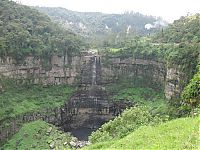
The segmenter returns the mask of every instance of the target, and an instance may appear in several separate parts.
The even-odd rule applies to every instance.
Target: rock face
[[[125,80],[132,82],[134,85],[138,85],[146,87],[159,88],[163,88],[165,84],[166,70],[165,64],[151,60],[136,59],[130,58],[123,59],[117,58],[107,58],[103,59],[102,57],[102,81],[103,83],[114,82],[118,80],[120,80],[121,77],[125,77]]]
[[[90,84],[90,75],[84,75],[85,79],[81,76],[83,72],[88,73],[91,68],[87,65],[91,60],[92,54],[86,52],[82,52],[80,56],[73,56],[69,61],[66,56],[53,55],[50,60],[46,62],[49,67],[47,69],[44,64],[45,60],[41,58],[30,56],[26,57],[23,64],[16,64],[16,61],[12,57],[8,57],[4,59],[0,59],[0,76],[2,76],[16,79],[20,83],[26,82],[34,84],[52,85],[67,84],[74,84],[78,82],[85,82],[83,84]],[[167,100],[179,95],[183,88],[181,81],[186,79],[178,66],[170,67],[163,63],[151,60],[129,58],[109,57],[102,56],[97,58],[97,62],[101,64],[101,72],[97,72],[101,78],[97,77],[98,84],[104,84],[113,83],[120,79],[120,77],[126,77],[126,80],[132,82],[136,85],[140,85],[146,87],[151,87],[157,89],[164,89]],[[0,86],[0,93],[4,88]],[[101,81],[101,83],[98,82]]]
[[[70,64],[69,64],[67,60],[65,62],[64,56],[61,56],[55,55],[47,62],[50,67],[50,69],[45,68],[43,64],[44,60],[40,58],[34,57],[32,56],[26,57],[23,64],[21,64],[17,65],[15,60],[11,57],[7,57],[6,59],[0,59],[0,75],[2,76],[16,79],[19,82],[24,82],[24,79],[28,80],[30,83],[37,84],[49,85],[49,84],[53,85],[60,84],[71,84],[75,82],[75,78],[79,73],[80,69],[79,69],[81,61],[80,56],[76,56],[72,57],[72,60]]]
[[[165,85],[165,95],[167,99],[170,99],[179,97],[181,92],[183,89],[184,88],[183,81],[186,82],[188,81],[186,80],[188,80],[183,71],[181,71],[180,66],[175,66],[171,67],[167,66],[167,71]]]
[[[94,53],[92,57],[87,57],[86,64],[81,66],[80,83],[77,89],[77,91],[65,104],[61,109],[61,126],[64,131],[70,132],[80,140],[88,140],[87,137],[92,131],[94,131],[106,122],[114,118],[126,109],[134,105],[132,102],[122,101],[108,101],[108,95],[106,91],[102,89],[101,74],[101,61],[100,63],[101,57]],[[81,142],[81,143],[73,141],[69,144],[73,147],[83,147],[86,143]]]
[[[138,59],[130,58],[125,58],[113,57],[107,58],[109,57],[103,58],[102,56],[102,69],[101,67],[102,73],[101,71],[102,84],[111,83],[115,82],[121,78],[122,77],[124,77],[128,82],[132,82],[133,86],[137,85],[145,87],[150,87],[156,89],[156,90],[163,89],[166,97],[167,99],[178,98],[188,80],[187,73],[184,73],[181,69],[181,67],[176,65],[170,66],[164,63],[151,60]]]

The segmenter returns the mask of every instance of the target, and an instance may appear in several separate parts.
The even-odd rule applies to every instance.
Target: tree
[[[189,105],[190,107],[195,108],[200,104],[200,71],[199,70],[190,81],[188,85],[185,88],[182,94],[182,98],[184,103]],[[200,69],[200,65],[199,64],[199,69]]]

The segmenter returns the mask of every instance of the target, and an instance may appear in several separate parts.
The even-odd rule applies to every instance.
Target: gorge
[[[47,122],[52,123],[60,127],[65,131],[71,131],[81,140],[87,140],[89,134],[100,127],[104,123],[111,120],[122,112],[127,108],[134,106],[134,103],[126,100],[117,101],[109,100],[108,96],[113,94],[106,91],[104,86],[111,84],[119,80],[121,76],[125,76],[127,81],[139,81],[140,86],[145,86],[153,88],[156,90],[164,89],[166,98],[170,99],[177,94],[180,94],[181,90],[180,80],[182,76],[178,69],[179,68],[167,68],[165,63],[149,60],[129,58],[120,59],[122,58],[112,57],[108,58],[100,55],[94,50],[82,52],[80,56],[76,56],[72,57],[71,65],[63,56],[58,56],[54,55],[51,59],[51,70],[45,70],[40,63],[42,60],[30,56],[25,59],[25,64],[20,65],[16,65],[14,60],[10,56],[4,60],[1,60],[1,66],[0,68],[1,76],[5,78],[14,78],[17,84],[24,84],[28,82],[28,84],[43,84],[44,86],[64,84],[71,84],[78,87],[76,91],[69,100],[66,101],[64,105],[59,108],[46,110],[46,113],[33,113],[25,115],[20,119],[13,119],[9,122],[13,125],[6,129],[2,126],[1,129],[1,141],[5,140],[10,134],[14,134],[19,128],[13,126],[16,122],[18,120],[25,122],[41,119]],[[134,83],[133,86],[137,86],[138,83]]]
[[[40,7],[31,7],[9,0],[0,0],[0,149],[76,149],[84,147],[86,149],[198,149],[199,141],[200,87],[200,14],[184,16],[170,24],[159,18],[132,12],[127,12],[123,14],[109,14],[90,12],[80,12],[72,11],[62,8]],[[152,28],[145,26],[150,24]]]

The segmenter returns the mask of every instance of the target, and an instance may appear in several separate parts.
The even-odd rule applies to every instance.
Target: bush
[[[119,139],[126,136],[127,135],[137,129],[141,126],[148,125],[154,125],[164,121],[164,120],[157,116],[152,116],[146,107],[133,107],[130,109],[128,109],[123,112],[121,116],[119,116],[112,121],[109,121],[109,122],[105,124],[95,132],[93,132],[89,138],[89,140],[93,143],[99,142],[103,142],[108,140],[111,139],[116,140],[114,139]]]
[[[198,106],[200,102],[200,70],[198,73],[194,75],[194,76],[189,83],[185,88],[182,94],[183,103],[187,105],[189,107],[194,108],[198,107]]]

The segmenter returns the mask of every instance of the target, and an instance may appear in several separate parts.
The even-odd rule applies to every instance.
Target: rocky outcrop
[[[180,66],[175,66],[176,65],[172,66],[167,66],[167,71],[165,85],[165,95],[167,99],[178,98],[180,95],[181,91],[183,91],[184,86],[184,82],[186,83],[188,79],[187,76],[186,77],[183,71],[182,71]]]

